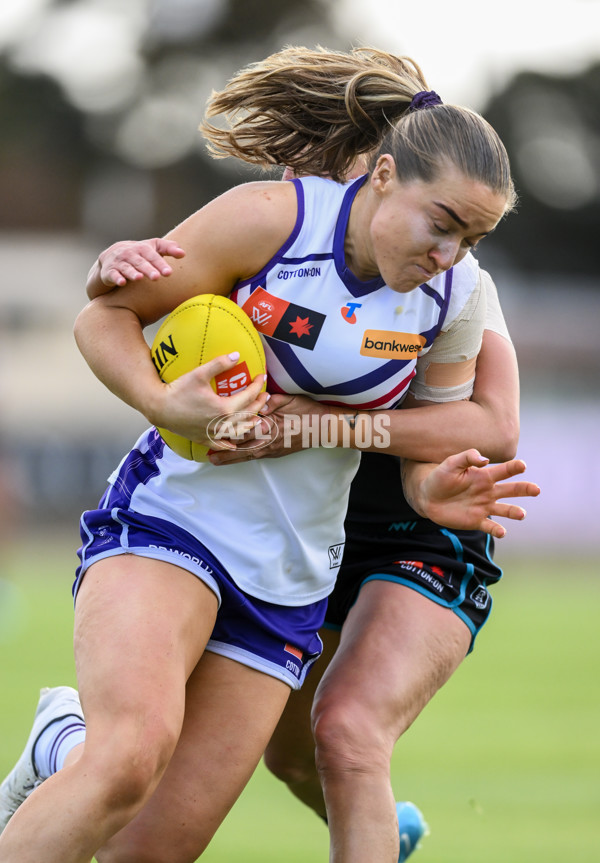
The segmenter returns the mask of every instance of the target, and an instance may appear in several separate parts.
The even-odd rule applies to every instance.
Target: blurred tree
[[[82,182],[93,158],[94,149],[84,133],[84,117],[67,102],[56,83],[47,76],[35,75],[27,76],[17,75],[4,64],[0,65],[0,125],[2,129],[0,144],[0,229],[35,228],[40,229],[74,227],[79,224],[81,208],[80,201]]]
[[[303,40],[337,46],[328,13],[328,0],[202,0],[153,0],[135,3],[116,18],[113,4],[51,0],[43,16],[0,55],[0,118],[4,132],[0,144],[0,229],[88,229],[106,243],[122,235],[160,234],[230,184],[256,174],[230,162],[217,164],[206,155],[197,129],[210,88],[223,84],[238,68],[290,42]],[[114,49],[114,41],[137,56],[119,57],[120,81],[102,61],[103,48]],[[72,43],[87,25],[89,69],[83,48]],[[94,43],[93,26],[101,32]]]
[[[520,201],[518,219],[508,219],[494,239],[495,246],[503,250],[517,269],[528,271],[545,271],[573,275],[595,275],[597,268],[596,246],[600,235],[600,63],[577,75],[560,77],[521,72],[482,111],[502,137],[509,151]]]

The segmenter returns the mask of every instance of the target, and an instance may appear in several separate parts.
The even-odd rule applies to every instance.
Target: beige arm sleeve
[[[430,350],[421,358],[417,360],[416,373],[410,386],[410,393],[418,400],[426,400],[434,402],[444,402],[468,399],[472,393],[475,374],[476,359],[480,349],[483,332],[486,322],[486,291],[484,285],[483,272],[480,271],[477,285],[461,311],[436,338]]]
[[[485,321],[485,329],[493,331],[504,337],[507,341],[512,342],[500,304],[496,287],[490,275],[486,271],[481,271],[481,275],[485,291],[487,307]]]
[[[461,400],[472,395],[476,361],[481,342],[480,326],[483,321],[483,329],[494,331],[511,342],[510,336],[500,304],[496,287],[489,273],[480,269],[479,283],[460,314],[435,340],[429,352],[417,362],[416,375],[411,384],[410,392],[416,399],[439,402]]]

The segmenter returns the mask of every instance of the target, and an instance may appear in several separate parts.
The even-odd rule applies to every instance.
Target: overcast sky
[[[359,44],[369,43],[397,54],[408,54],[420,64],[430,84],[444,99],[480,108],[489,93],[501,88],[516,70],[531,69],[562,75],[578,71],[600,60],[600,0],[502,0],[498,2],[467,0],[358,0],[336,0],[335,13],[349,37]]]
[[[496,3],[467,0],[325,0],[347,44],[369,44],[400,54],[408,54],[422,66],[430,84],[446,101],[463,103],[477,109],[518,70],[529,69],[562,75],[579,71],[600,58],[600,0],[500,0]],[[223,0],[86,0],[80,0],[57,7],[49,0],[0,0],[0,48],[19,45],[15,58],[23,67],[51,71],[68,87],[77,91],[98,80],[114,78],[125,93],[124,81],[135,85],[140,44],[150,10],[164,9],[166,26],[176,9],[187,9],[187,15],[209,19],[223,8]]]

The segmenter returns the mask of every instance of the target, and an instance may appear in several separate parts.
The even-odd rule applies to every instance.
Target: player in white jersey
[[[82,564],[76,585],[75,654],[88,735],[81,758],[40,786],[18,811],[0,839],[0,862],[86,863],[94,853],[99,861],[151,860],[192,861],[201,853],[254,769],[292,688],[319,651],[317,633],[330,583],[328,548],[339,543],[349,483],[357,465],[353,435],[348,449],[309,450],[278,460],[257,460],[226,468],[185,462],[167,450],[151,430],[119,467],[99,508],[82,517]],[[255,162],[287,163],[302,171],[307,146],[322,153],[324,173],[338,178],[359,153],[382,143],[368,178],[355,193],[346,218],[342,215],[348,189],[341,186],[337,222],[346,225],[342,241],[327,253],[370,292],[397,293],[400,303],[422,284],[442,281],[424,290],[441,310],[448,297],[444,272],[459,264],[474,244],[493,229],[511,205],[513,193],[506,154],[494,131],[476,114],[434,101],[417,67],[379,52],[331,53],[289,49],[242,74],[211,102],[216,113],[226,110],[230,95],[241,108],[239,84],[268,82],[269,113],[278,94],[285,103],[282,118],[304,105],[308,131],[273,136],[273,115],[250,143],[246,130],[234,127],[229,138],[210,128],[205,131],[215,146],[250,148]],[[237,360],[221,358],[165,386],[157,377],[141,330],[190,296],[203,292],[227,295],[265,275],[297,238],[300,184],[256,183],[237,188],[213,201],[169,235],[187,250],[167,284],[141,282],[97,298],[79,317],[75,332],[82,352],[101,381],[155,424],[205,444],[207,423],[216,415],[239,409],[212,393],[210,378]],[[310,360],[284,349],[281,366],[302,392],[349,405],[327,410],[344,425],[375,387],[378,413],[397,404],[403,393],[400,379],[392,373],[386,388],[379,371],[393,361],[372,354],[389,326],[389,306],[382,302],[382,319],[373,318],[368,338],[352,357],[316,342]],[[474,525],[496,531],[483,514],[522,515],[519,508],[496,504],[495,479],[522,471],[524,465],[510,462],[478,473],[488,493]],[[324,73],[341,116],[338,142],[328,120],[319,146],[309,94],[311,81],[319,104],[324,105]],[[447,473],[430,466],[407,465],[406,490],[415,493],[417,480],[436,497]],[[328,284],[322,286],[323,310],[306,305],[299,294],[298,305],[325,317],[343,314],[336,285],[331,306],[326,306]],[[162,825],[186,821],[176,847],[164,844]],[[452,488],[462,486],[461,464],[485,462],[472,452],[462,463],[453,459]],[[227,557],[230,545],[253,548],[274,582],[241,550]],[[425,337],[439,321],[424,304],[424,326],[411,330]],[[277,495],[291,483],[303,493],[284,497],[290,512],[277,504]],[[335,518],[328,499],[333,482],[341,489]],[[530,483],[512,483],[509,493],[531,494]],[[258,384],[248,393],[247,404],[260,408]],[[394,453],[397,419],[390,409],[391,449]],[[228,572],[228,560],[241,563],[238,571]],[[330,236],[335,209],[328,203]],[[298,333],[304,316],[289,322]],[[304,59],[305,86],[297,88]],[[410,380],[411,359],[406,365],[405,386]],[[204,510],[198,511],[197,496],[204,495]]]
[[[390,780],[390,760],[395,743],[465,657],[492,609],[489,589],[503,574],[492,560],[493,538],[479,531],[450,531],[418,515],[403,498],[396,456],[365,452],[352,486],[346,521],[345,553],[321,633],[325,652],[300,692],[292,695],[264,756],[267,765],[297,797],[327,819],[331,836],[332,860],[389,859],[405,861],[415,849],[427,826],[413,803],[394,803]],[[486,450],[497,460],[515,453],[518,437],[519,392],[516,359],[491,278],[483,273],[486,296],[486,322],[472,400],[402,412],[402,420],[409,420],[404,446],[410,455],[433,458],[428,447],[444,447],[444,435],[462,415],[462,423],[480,425],[483,417],[488,426]],[[445,398],[449,390],[430,385],[445,380],[445,365],[452,353],[452,327],[437,338],[428,356],[428,385],[422,368],[411,384],[415,392],[432,402]],[[257,457],[282,454],[275,447],[257,452]],[[218,457],[224,464],[240,457],[233,453]],[[300,410],[298,399],[293,399],[292,410]]]

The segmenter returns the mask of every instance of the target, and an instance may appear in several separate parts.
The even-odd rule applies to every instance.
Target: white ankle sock
[[[86,728],[81,718],[75,715],[69,715],[51,723],[42,731],[35,744],[33,752],[34,764],[41,779],[47,779],[63,767],[66,756],[75,746],[85,741]]]

